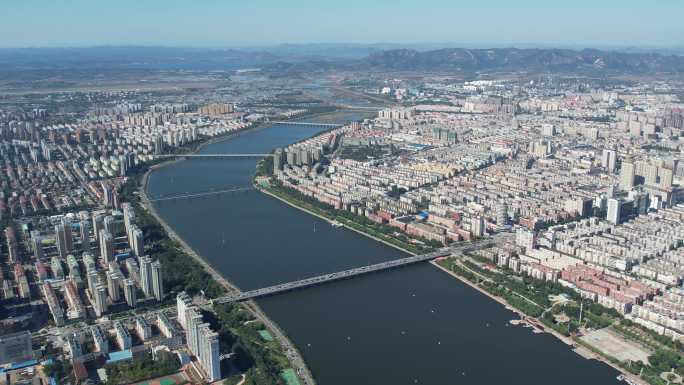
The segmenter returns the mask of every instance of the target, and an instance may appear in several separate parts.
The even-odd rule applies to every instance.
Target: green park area
[[[294,370],[290,368],[289,368],[287,369],[286,369],[281,372],[281,376],[285,383],[285,385],[300,385],[300,383],[296,374]]]
[[[269,331],[265,329],[263,330],[259,330],[258,332],[262,339],[266,341],[270,342],[274,341],[273,337]]]
[[[151,385],[155,385],[154,381],[148,381],[149,379],[167,376],[177,372],[180,368],[180,364],[175,354],[161,351],[157,353],[156,359],[153,359],[152,354],[148,354],[141,358],[123,362],[112,364],[106,366],[107,378],[105,385],[114,385],[127,384],[145,381]]]

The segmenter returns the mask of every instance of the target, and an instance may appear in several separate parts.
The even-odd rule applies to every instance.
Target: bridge
[[[345,104],[336,104],[335,106],[338,108],[348,110],[355,110],[370,111],[377,112],[388,107],[370,106],[361,106]]]
[[[201,158],[214,159],[229,158],[262,158],[266,157],[273,156],[273,154],[244,153],[243,153],[234,153],[230,154],[156,154],[151,156],[155,158]]]
[[[279,124],[283,124],[299,126],[307,126],[327,128],[338,128],[344,126],[340,124],[324,123],[309,122],[289,121],[270,121],[270,123]]]
[[[154,202],[174,200],[183,199],[189,199],[210,196],[223,194],[237,192],[242,192],[247,191],[254,190],[254,187],[249,186],[247,187],[237,187],[219,190],[213,190],[200,192],[179,194],[173,195],[164,196],[160,196],[155,198],[146,199],[147,202]]]
[[[322,284],[335,281],[346,279],[357,276],[423,262],[473,249],[477,246],[483,243],[483,241],[476,241],[460,247],[446,248],[430,253],[383,262],[371,265],[313,277],[245,292],[233,293],[213,300],[213,302],[221,304],[239,302],[258,298],[298,289]]]

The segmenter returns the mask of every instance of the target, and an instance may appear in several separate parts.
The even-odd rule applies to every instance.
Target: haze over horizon
[[[462,1],[430,0],[415,2],[382,0],[367,2],[356,0],[334,3],[311,0],[295,0],[284,2],[272,0],[223,2],[216,0],[199,0],[191,3],[179,0],[151,0],[143,2],[130,0],[111,2],[100,0],[64,0],[47,3],[39,0],[8,0],[0,8],[0,48],[97,46],[108,45],[146,45],[212,47],[238,47],[314,43],[371,44],[414,44],[423,43],[471,46],[517,46],[607,47],[611,46],[668,47],[679,45],[684,41],[684,25],[678,20],[684,12],[684,3],[674,0],[664,0],[648,2],[606,0],[599,4],[585,0],[559,5],[537,0],[522,0],[514,3],[501,0],[484,0],[476,4]]]

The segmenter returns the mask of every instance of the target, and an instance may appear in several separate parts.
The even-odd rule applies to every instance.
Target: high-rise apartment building
[[[130,239],[131,243],[130,245],[133,252],[135,256],[140,256],[144,255],[144,238],[142,230],[134,226],[133,227],[131,233]]]
[[[620,189],[627,191],[631,190],[634,186],[635,174],[635,166],[632,160],[626,160],[622,162],[620,174]]]
[[[608,149],[604,149],[602,155],[602,160],[601,165],[608,173],[612,173],[615,171],[617,155],[615,150]]]
[[[117,229],[116,220],[113,216],[109,215],[104,217],[103,224],[104,229],[110,233],[112,235],[116,235],[117,233]]]
[[[522,228],[518,228],[516,232],[516,245],[524,248],[528,251],[534,249],[536,242],[536,234],[534,231]]]
[[[68,347],[71,354],[72,361],[79,358],[83,355],[82,344],[81,346],[80,336],[76,333],[69,333],[66,338]]]
[[[64,238],[66,243],[67,253],[71,252],[73,249],[73,235],[71,221],[68,217],[65,216],[61,218],[61,223],[64,234]]]
[[[70,250],[67,248],[66,233],[63,223],[58,223],[60,224],[55,225],[55,242],[60,257],[65,259]]]
[[[197,358],[209,382],[217,381],[221,376],[220,370],[219,345],[218,334],[211,330],[209,324],[203,322],[202,316],[195,307],[190,306],[185,312],[186,336],[187,343],[190,350]],[[184,295],[177,301],[182,302],[186,305],[185,300],[188,299]]]
[[[508,224],[508,207],[505,202],[502,201],[497,204],[495,209],[496,221],[497,225],[502,226],[504,226]]]
[[[471,220],[471,231],[474,237],[481,237],[484,235],[485,231],[485,225],[484,218],[481,216],[473,216]]]
[[[89,270],[87,274],[87,280],[88,288],[90,292],[92,298],[94,299],[97,292],[97,287],[100,283],[100,281],[99,276],[97,271],[93,269],[94,270]]]
[[[208,382],[218,381],[221,377],[219,352],[219,343],[218,334],[210,329],[209,324],[202,324],[199,331],[200,351],[199,357],[201,365],[207,376]]]
[[[104,215],[100,214],[94,214],[92,219],[93,221],[93,232],[95,240],[98,240],[101,230],[104,229]]]
[[[99,326],[94,326],[90,329],[93,339],[95,348],[99,352],[105,354],[109,352],[109,344],[108,339],[106,335]]]
[[[668,190],[672,189],[673,183],[673,168],[667,167],[660,167],[658,170],[659,183],[659,187],[664,190]]]
[[[142,341],[148,340],[152,335],[151,327],[143,317],[139,316],[135,318],[135,329],[137,334]]]
[[[199,340],[198,329],[199,325],[203,322],[202,315],[198,313],[195,308],[189,308],[186,313],[186,322],[187,326],[186,331],[186,339],[188,347],[193,354],[198,355],[199,349]]]
[[[81,247],[82,251],[86,252],[90,251],[90,247],[89,222],[85,220],[82,220],[79,224],[79,232],[81,243]]]
[[[127,305],[132,308],[135,308],[137,304],[137,300],[135,284],[133,280],[129,278],[124,280],[123,284],[124,290],[124,295]]]
[[[120,299],[120,289],[122,278],[117,272],[113,271],[109,271],[107,274],[107,280],[108,292],[109,296],[113,302],[118,302]]]
[[[39,231],[32,231],[31,234],[31,243],[34,255],[34,257],[38,260],[42,259],[44,257],[44,253],[42,241],[43,241],[42,236],[41,236]]]
[[[145,296],[149,297],[153,295],[152,271],[152,260],[148,256],[140,257],[140,285]]]
[[[283,169],[284,155],[284,153],[282,149],[278,148],[279,149],[276,149],[273,155],[273,161],[274,173],[277,173],[278,171]]]
[[[121,321],[115,321],[114,326],[116,338],[117,343],[121,351],[122,350],[127,350],[131,348],[132,344],[132,339],[130,334],[126,327],[125,327]]]
[[[651,186],[657,185],[658,177],[658,167],[657,165],[641,162],[642,164],[640,173],[637,173],[637,175],[642,175],[644,178],[644,184]]]
[[[94,302],[95,300],[94,306],[96,314],[99,317],[106,313],[108,308],[107,297],[107,291],[105,287],[99,284],[95,287],[95,291]]]
[[[99,241],[100,245],[100,254],[106,265],[113,260],[114,254],[114,247],[113,249],[114,240],[112,234],[104,229],[100,231]]]
[[[152,291],[152,292],[156,300],[162,302],[164,294],[163,288],[162,273],[162,267],[160,261],[156,261],[151,264]]]
[[[10,226],[5,229],[5,235],[7,246],[8,258],[10,262],[19,262],[20,257],[19,254],[18,244],[14,227]]]
[[[185,329],[187,328],[186,315],[187,310],[192,306],[192,302],[190,296],[184,291],[177,295],[177,318],[180,325]]]
[[[621,208],[620,201],[617,199],[613,198],[608,200],[607,211],[607,215],[606,220],[614,224],[619,224],[621,216]]]

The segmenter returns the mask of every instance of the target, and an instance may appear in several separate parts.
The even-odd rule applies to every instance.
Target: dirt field
[[[607,328],[594,331],[580,338],[581,339],[607,354],[621,361],[629,360],[634,361],[641,361],[648,364],[648,356],[652,354],[650,350],[632,341],[631,342],[612,330]]]

